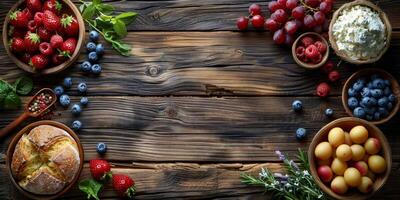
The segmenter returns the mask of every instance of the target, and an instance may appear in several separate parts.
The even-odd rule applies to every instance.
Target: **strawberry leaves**
[[[30,78],[23,76],[15,81],[15,83],[11,85],[5,81],[0,79],[0,109],[14,109],[18,108],[21,104],[21,100],[19,96],[17,95],[26,95],[30,93],[33,88],[33,82]]]
[[[86,179],[79,182],[79,186],[78,186],[81,191],[87,194],[87,199],[89,199],[93,198],[97,200],[100,200],[98,196],[99,192],[102,190],[103,186],[102,184],[92,179]]]

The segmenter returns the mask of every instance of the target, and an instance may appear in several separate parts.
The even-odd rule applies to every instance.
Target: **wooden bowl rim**
[[[309,146],[308,153],[308,160],[310,168],[310,172],[318,186],[326,193],[330,196],[337,199],[342,200],[362,200],[367,199],[371,197],[383,187],[387,181],[389,177],[391,172],[392,162],[392,157],[390,145],[386,137],[383,133],[378,127],[371,123],[365,120],[357,118],[351,117],[343,117],[335,120],[323,126],[313,138],[313,139]],[[328,134],[330,129],[337,126],[341,123],[345,123],[348,122],[352,122],[356,124],[353,126],[362,125],[367,128],[369,132],[373,131],[373,135],[378,138],[381,142],[382,146],[382,155],[385,159],[387,164],[387,169],[385,173],[380,175],[380,182],[374,181],[374,190],[368,194],[356,193],[352,196],[344,195],[340,195],[335,193],[320,180],[317,173],[315,160],[314,155],[314,150],[316,146],[320,141],[320,138],[324,137]]]
[[[60,72],[64,70],[73,64],[78,59],[84,43],[86,28],[82,17],[77,7],[69,0],[62,0],[69,8],[74,14],[78,22],[79,26],[79,31],[77,44],[76,49],[70,59],[59,65],[39,71],[35,71],[32,67],[24,63],[17,58],[11,51],[8,45],[7,46],[9,37],[8,34],[9,20],[10,22],[9,14],[20,7],[25,0],[19,0],[10,10],[7,14],[3,26],[3,43],[6,51],[8,55],[15,64],[20,68],[27,72],[38,75],[45,75],[52,74]]]
[[[21,193],[27,197],[34,199],[43,200],[48,200],[55,199],[59,197],[64,194],[72,188],[78,180],[82,171],[84,163],[84,153],[82,145],[80,142],[79,138],[76,133],[67,126],[59,122],[50,120],[44,120],[29,124],[16,134],[10,143],[8,147],[6,158],[6,162],[7,168],[6,166],[11,181],[14,185]],[[50,125],[61,129],[66,131],[76,142],[79,150],[80,162],[78,170],[74,178],[70,183],[65,186],[63,190],[53,195],[38,195],[27,191],[20,187],[13,177],[11,169],[11,161],[16,145],[22,136],[24,134],[36,127],[42,125]]]
[[[396,97],[396,102],[392,110],[388,116],[383,119],[376,121],[367,121],[369,122],[376,125],[382,124],[387,122],[395,116],[399,110],[400,106],[400,86],[396,79],[389,73],[386,71],[382,69],[372,68],[367,68],[358,71],[352,74],[346,81],[343,87],[342,92],[342,104],[347,114],[352,117],[355,117],[350,109],[347,104],[348,98],[348,89],[355,80],[361,77],[362,77],[370,75],[374,73],[378,74],[384,78],[389,80],[391,82],[392,88],[391,88],[393,93]]]
[[[329,45],[328,41],[323,37],[319,34],[314,32],[308,32],[301,34],[295,41],[292,46],[292,56],[296,63],[302,67],[308,69],[317,69],[319,68],[327,62],[329,55],[330,52]],[[327,48],[327,50],[321,62],[317,64],[311,64],[305,63],[299,60],[296,55],[296,48],[298,43],[302,37],[306,36],[307,35],[313,35],[319,38],[326,44]]]
[[[348,62],[356,65],[367,64],[376,62],[382,58],[382,57],[386,52],[390,46],[392,33],[392,27],[390,22],[385,12],[373,3],[366,0],[356,0],[342,5],[339,9],[334,12],[329,28],[329,41],[331,45],[332,48],[339,57]],[[386,46],[385,46],[377,57],[371,58],[367,60],[355,60],[346,55],[347,54],[339,50],[334,37],[333,36],[333,30],[332,32],[333,25],[336,21],[339,15],[343,9],[351,7],[356,5],[360,5],[367,6],[378,12],[381,19],[385,25],[387,37],[386,36],[387,41]]]

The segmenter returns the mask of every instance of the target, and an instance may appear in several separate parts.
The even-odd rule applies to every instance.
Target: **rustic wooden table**
[[[113,171],[130,174],[137,182],[137,199],[267,199],[272,197],[263,195],[263,188],[245,186],[240,183],[240,172],[256,173],[262,166],[277,170],[282,169],[274,150],[280,150],[293,156],[298,148],[306,149],[313,136],[322,126],[330,121],[323,114],[324,108],[331,107],[336,111],[335,118],[346,116],[340,100],[341,84],[334,87],[331,97],[326,100],[321,100],[313,95],[316,85],[324,79],[320,73],[307,71],[295,65],[288,49],[272,45],[271,34],[264,32],[253,32],[241,33],[236,31],[235,18],[246,14],[250,2],[257,2],[266,7],[266,1],[222,0],[176,0],[164,1],[109,1],[121,11],[136,11],[141,15],[131,27],[127,41],[133,45],[133,57],[120,57],[108,47],[105,57],[101,62],[104,70],[100,77],[87,77],[79,71],[78,65],[85,59],[83,53],[78,63],[64,73],[48,78],[35,78],[36,89],[57,84],[66,76],[72,76],[76,84],[80,80],[85,80],[89,87],[90,105],[79,118],[84,124],[84,129],[79,133],[85,152],[85,167],[81,178],[90,177],[87,161],[98,157],[94,146],[99,142],[106,142],[110,148],[105,157],[117,166]],[[400,199],[400,160],[399,115],[390,122],[381,127],[391,143],[393,158],[392,175],[383,189],[373,199]],[[400,80],[400,0],[381,0],[379,5],[388,14],[394,28],[392,46],[381,61],[374,66],[386,68]],[[23,199],[11,184],[5,169],[4,156],[11,136],[0,142],[0,199]],[[0,78],[12,81],[24,73],[9,60],[2,45],[0,51]],[[1,112],[0,128],[13,120],[23,110]],[[55,120],[68,124],[74,119],[68,110],[58,108]],[[290,104],[295,98],[304,101],[305,110],[303,114],[293,114]],[[306,142],[298,142],[293,133],[299,127],[305,127],[309,133]],[[1,0],[0,5],[1,22],[15,1],[11,0]],[[340,68],[342,75],[341,83],[358,68],[347,64],[342,64]],[[83,199],[84,195],[76,187],[63,197],[66,199]],[[110,187],[106,187],[100,199],[115,199],[116,195]],[[70,92],[76,102],[80,97],[75,91]],[[336,7],[346,1],[337,0]]]

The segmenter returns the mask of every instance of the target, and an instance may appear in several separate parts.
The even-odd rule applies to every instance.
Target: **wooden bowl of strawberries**
[[[329,46],[327,41],[324,37],[317,33],[312,32],[308,32],[299,36],[295,41],[292,46],[292,54],[293,58],[297,64],[307,69],[316,69],[320,67],[325,64],[328,59],[329,55]]]
[[[85,29],[84,21],[77,7],[69,0],[19,0],[10,10],[3,25],[3,42],[7,53],[13,62],[22,69],[33,74],[42,75],[57,73],[64,70],[74,63],[77,59],[84,43]]]

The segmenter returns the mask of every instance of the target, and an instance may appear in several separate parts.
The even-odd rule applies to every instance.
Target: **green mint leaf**
[[[100,200],[98,196],[98,194],[102,188],[103,186],[102,184],[92,179],[86,179],[79,182],[79,189],[83,192],[87,194],[87,199],[89,199],[93,198],[97,200]]]
[[[121,55],[126,56],[130,56],[131,54],[131,47],[130,45],[119,42],[114,42],[113,44],[112,42],[112,47],[120,53]]]
[[[7,109],[14,109],[18,108],[21,104],[21,100],[17,94],[14,91],[10,91],[6,96],[4,99],[4,108]]]
[[[96,9],[102,13],[106,15],[111,14],[113,14],[111,13],[115,10],[114,6],[107,4],[98,4],[97,6],[96,4]]]
[[[137,13],[133,12],[124,12],[126,13],[122,13],[115,17],[117,19],[121,20],[127,25],[131,24],[136,18],[137,17]]]
[[[119,37],[124,38],[127,34],[127,28],[125,24],[122,20],[116,20],[113,26],[115,32],[116,32]]]
[[[102,0],[93,0],[93,2],[92,0],[93,4],[98,5],[96,4],[101,4],[102,2]]]
[[[94,4],[91,4],[87,6],[83,12],[82,15],[84,19],[92,19],[96,11],[96,8]]]
[[[0,107],[2,107],[4,99],[5,99],[8,93],[12,90],[6,82],[2,80],[0,80]]]
[[[104,20],[100,18],[96,18],[95,22],[98,28],[105,30],[108,30],[113,28],[113,24],[109,21]]]
[[[13,86],[18,94],[23,95],[27,95],[32,91],[33,87],[33,82],[31,78],[24,76],[16,80],[16,81]]]

